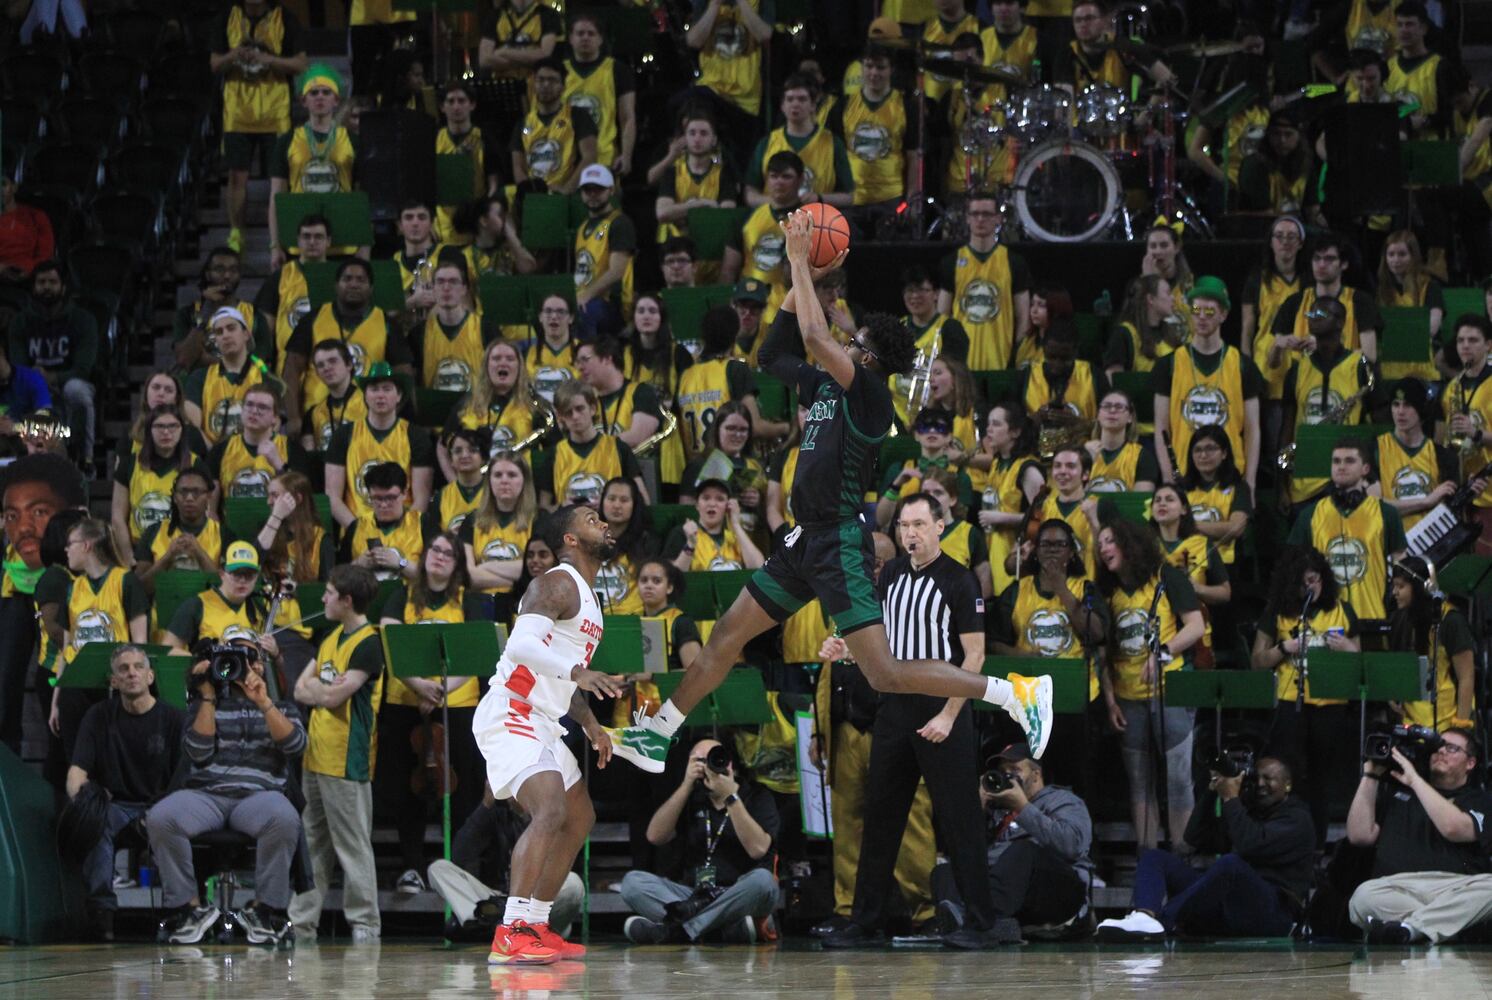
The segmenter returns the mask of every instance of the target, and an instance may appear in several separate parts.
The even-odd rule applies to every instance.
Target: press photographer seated
[[[630,870],[619,885],[623,900],[638,914],[628,918],[623,928],[629,941],[638,944],[697,941],[717,930],[727,943],[754,943],[759,920],[769,917],[777,901],[777,882],[769,866],[780,819],[771,793],[739,773],[739,765],[728,748],[714,739],[701,739],[691,749],[682,783],[654,814],[647,828],[647,841],[658,847],[682,837],[680,854],[687,885],[650,873]]]
[[[1438,736],[1417,728],[1396,731],[1391,739],[1369,737],[1363,774],[1347,818],[1347,836],[1352,845],[1376,847],[1371,878],[1356,889],[1348,903],[1351,923],[1365,930],[1369,943],[1406,944],[1418,941],[1442,942],[1492,915],[1492,874],[1488,874],[1487,856],[1492,842],[1485,820],[1492,811],[1492,795],[1468,782],[1479,767],[1471,730],[1453,727]]]
[[[1027,743],[1014,743],[997,754],[980,780],[980,800],[990,815],[992,834],[987,854],[989,884],[995,919],[989,938],[993,944],[1021,942],[1021,925],[1065,925],[1081,915],[1087,904],[1087,889],[1092,873],[1092,821],[1085,802],[1069,788],[1046,784],[1042,763],[1031,756]],[[964,906],[953,880],[951,864],[943,861],[932,870],[932,887],[945,933],[963,924]]]
[[[1105,920],[1098,927],[1099,938],[1114,940],[1147,940],[1178,932],[1211,936],[1288,936],[1311,885],[1316,835],[1308,807],[1293,795],[1290,769],[1276,757],[1262,757],[1254,769],[1251,754],[1232,751],[1211,763],[1210,789],[1193,813],[1184,840],[1195,847],[1217,850],[1222,856],[1205,869],[1194,868],[1185,858],[1168,851],[1149,849],[1139,859],[1130,913],[1125,918]]]
[[[190,720],[182,740],[190,767],[183,786],[153,806],[144,820],[164,891],[164,906],[172,912],[162,926],[163,940],[186,944],[200,942],[221,915],[216,906],[201,904],[191,854],[191,838],[213,830],[232,829],[256,839],[255,904],[233,915],[252,943],[275,944],[292,939],[286,912],[291,895],[290,868],[301,833],[300,816],[286,793],[292,760],[303,753],[308,738],[298,711],[292,703],[271,701],[264,681],[264,667],[257,645],[240,640],[199,652],[189,674]]]

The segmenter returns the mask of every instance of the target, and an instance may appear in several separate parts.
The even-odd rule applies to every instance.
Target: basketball
[[[841,251],[848,249],[850,242],[850,230],[848,222],[842,212],[834,206],[821,202],[805,205],[804,209],[813,219],[813,241],[810,256],[810,264],[815,267],[823,267],[829,265]]]

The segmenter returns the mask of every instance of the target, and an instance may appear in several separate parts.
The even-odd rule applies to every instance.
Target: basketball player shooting
[[[514,798],[532,819],[512,851],[510,890],[502,923],[494,934],[489,960],[493,964],[544,964],[585,955],[584,947],[566,941],[550,928],[548,918],[553,901],[596,819],[576,758],[564,744],[561,718],[567,713],[578,722],[598,755],[597,768],[605,768],[613,753],[612,741],[590,710],[583,691],[614,698],[625,692],[621,679],[588,669],[591,658],[602,637],[603,617],[593,592],[599,565],[615,555],[615,543],[605,522],[588,506],[565,506],[547,521],[548,544],[559,554],[559,564],[531,582],[521,601],[511,635],[496,668],[495,678],[472,720],[474,735],[486,761],[487,780],[498,799]]]
[[[914,355],[912,331],[890,315],[873,312],[844,348],[832,338],[814,287],[815,280],[844,264],[848,247],[833,256],[825,238],[816,241],[813,215],[800,209],[783,221],[792,286],[758,356],[763,368],[792,386],[809,408],[790,500],[798,522],[720,620],[673,695],[652,718],[642,716],[617,735],[617,747],[647,771],[662,772],[670,741],[690,711],[725,679],[747,641],[781,622],[816,596],[835,621],[851,655],[875,690],[984,700],[1000,706],[1023,728],[1035,756],[1040,756],[1051,732],[1051,677],[986,678],[937,660],[895,661],[891,654],[873,581],[873,534],[862,515],[863,497],[873,486],[877,454],[895,416],[887,377],[910,370]],[[800,344],[822,362],[822,371],[804,362]],[[825,266],[811,266],[810,253]]]

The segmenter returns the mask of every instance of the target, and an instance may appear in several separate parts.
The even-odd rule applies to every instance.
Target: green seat
[[[374,242],[369,196],[365,191],[318,194],[280,193],[274,197],[279,240],[282,248],[288,249],[296,246],[299,223],[307,216],[317,214],[326,216],[331,225],[334,241],[339,246],[371,246]]]
[[[1078,356],[1095,364],[1101,364],[1107,326],[1106,318],[1092,313],[1077,313],[1072,317],[1078,333]]]
[[[1148,524],[1149,506],[1153,493],[1149,492],[1117,492],[1100,495],[1100,520],[1105,505],[1112,505],[1119,515],[1140,524]]]
[[[686,216],[689,236],[695,242],[698,260],[721,261],[727,246],[733,235],[738,232],[745,216],[740,208],[695,208],[688,211]]]
[[[404,306],[404,290],[398,262],[391,259],[378,259],[370,262],[373,275],[373,304],[389,312],[403,311]],[[334,260],[303,264],[307,285],[307,294],[312,308],[317,309],[334,299],[336,274],[339,263]]]
[[[721,284],[701,287],[685,287],[664,289],[659,293],[672,331],[677,341],[685,333],[693,335],[699,331],[704,314],[712,307],[718,305],[730,305],[733,289],[731,285]]]
[[[1020,372],[1009,369],[978,371],[972,373],[985,401],[991,405],[999,401],[1014,399],[1018,387]]]
[[[648,507],[653,531],[660,541],[665,540],[671,531],[695,515],[694,505],[658,503]]]
[[[437,202],[442,205],[453,206],[470,201],[480,192],[476,182],[475,165],[472,156],[466,153],[450,153],[435,155]],[[485,183],[479,189],[485,191]]]
[[[165,570],[154,577],[155,593],[154,607],[157,627],[163,630],[167,629],[180,606],[190,598],[208,589],[218,580],[217,575],[195,570]]]
[[[484,315],[491,316],[499,325],[528,325],[533,318],[529,311],[527,283],[523,277],[492,274],[480,275],[478,282],[478,294]]]
[[[675,604],[686,614],[697,621],[718,619],[716,610],[713,573],[701,571],[684,573],[685,586],[682,596],[675,594]]]
[[[758,391],[758,406],[763,417],[769,420],[780,421],[791,421],[793,417],[793,393],[788,385],[772,375],[760,371],[754,374]]]
[[[440,428],[444,427],[451,410],[464,393],[423,387],[418,387],[415,391],[415,424],[427,427]]]
[[[1149,414],[1153,409],[1153,380],[1150,372],[1119,371],[1110,376],[1111,386],[1126,393],[1140,414]]]
[[[715,602],[719,615],[723,616],[728,609],[732,606],[749,579],[754,575],[755,570],[742,570],[720,571],[710,573],[712,587]]]
[[[569,249],[574,239],[570,223],[570,197],[562,194],[541,194],[532,192],[525,195],[522,207],[522,221],[521,236],[523,244],[531,250]]]
[[[1452,327],[1458,316],[1469,313],[1481,316],[1486,316],[1486,294],[1478,287],[1462,287],[1452,288],[1448,287],[1443,289],[1445,316],[1441,331],[1442,339],[1446,337],[1448,328]]]
[[[264,498],[254,497],[224,498],[224,524],[231,539],[253,540],[263,528],[269,517],[269,505]],[[324,494],[314,494],[313,499],[318,519],[324,531],[331,532],[333,527],[329,497]]]
[[[1427,307],[1384,307],[1380,310],[1383,321],[1383,333],[1380,339],[1379,362],[1416,363],[1432,361],[1429,333],[1430,311]]]

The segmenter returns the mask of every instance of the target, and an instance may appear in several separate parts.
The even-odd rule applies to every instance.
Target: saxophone
[[[553,409],[538,394],[532,384],[528,384],[528,405],[530,410],[532,425],[530,433],[514,443],[507,449],[516,454],[520,454],[542,441],[547,434],[554,428],[556,421]]]
[[[931,349],[918,349],[914,357],[913,366],[906,378],[906,407],[908,427],[914,423],[919,412],[927,403],[930,390],[930,376],[931,366],[938,358],[941,346],[941,334],[934,337]]]
[[[1376,380],[1372,366],[1367,364],[1367,383],[1355,393],[1328,409],[1316,426],[1327,425],[1340,425],[1355,406],[1374,389]],[[1288,474],[1293,473],[1296,450],[1296,442],[1292,441],[1279,452],[1276,459],[1277,468],[1282,472]],[[1365,358],[1361,363],[1366,365]]]
[[[634,454],[639,457],[648,457],[654,452],[661,442],[676,432],[678,421],[671,409],[662,408],[662,418],[659,428],[651,435],[646,438],[633,449]]]
[[[1452,449],[1457,451],[1463,459],[1476,451],[1477,447],[1474,434],[1450,434],[1446,442]],[[1456,379],[1458,394],[1459,414],[1469,416],[1471,412],[1468,394],[1466,390],[1466,371]]]

